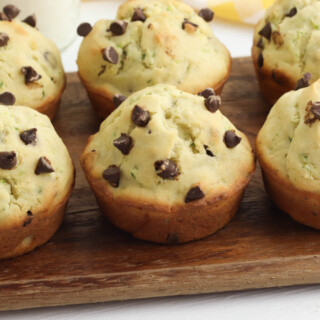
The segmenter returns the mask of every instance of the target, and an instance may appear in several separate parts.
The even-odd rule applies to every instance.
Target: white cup
[[[80,0],[0,0],[0,12],[2,8],[8,4],[12,4],[18,7],[21,11],[17,18],[24,20],[26,17],[35,13],[37,20],[37,27],[39,31],[54,42],[55,42],[59,49],[61,50],[68,46],[76,37],[76,30],[79,23],[80,4]]]

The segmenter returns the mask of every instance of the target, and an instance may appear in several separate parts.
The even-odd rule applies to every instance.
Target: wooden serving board
[[[245,289],[320,283],[320,233],[296,223],[275,207],[266,194],[263,186],[259,167],[246,192],[238,214],[224,229],[205,239],[184,245],[158,245],[138,240],[112,226],[101,214],[79,164],[79,157],[87,141],[88,136],[98,130],[99,122],[92,112],[87,96],[76,74],[69,74],[67,87],[60,112],[54,122],[55,127],[65,142],[73,158],[78,173],[74,192],[70,201],[69,210],[61,227],[55,235],[47,244],[24,256],[0,262],[0,310],[74,304],[161,296],[182,295]],[[246,133],[252,143],[268,112],[268,108],[259,93],[250,58],[234,59],[231,76],[224,89],[222,111],[238,128]]]

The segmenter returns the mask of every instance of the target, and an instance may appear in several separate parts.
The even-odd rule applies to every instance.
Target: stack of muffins
[[[129,0],[120,6],[115,20],[100,20],[93,26],[83,22],[78,28],[78,34],[84,37],[78,55],[79,76],[98,116],[103,119],[99,132],[90,138],[81,158],[82,167],[103,213],[115,225],[141,239],[162,243],[181,243],[203,238],[215,232],[227,224],[237,211],[244,191],[255,170],[255,157],[247,138],[220,112],[221,100],[219,95],[230,73],[231,61],[229,52],[213,34],[209,22],[213,19],[214,13],[208,8],[197,11],[177,0]],[[0,104],[0,179],[0,258],[13,257],[29,251],[47,241],[60,225],[74,182],[74,168],[66,149],[45,114],[52,119],[56,112],[65,86],[65,77],[59,53],[55,45],[38,32],[34,15],[18,21],[19,9],[9,4],[0,14]],[[261,91],[269,102],[273,103],[282,95],[271,111],[265,124],[258,136],[256,147],[267,190],[279,207],[304,224],[320,228],[319,175],[317,157],[319,152],[320,94],[320,52],[319,41],[320,1],[278,0],[268,11],[256,28],[252,56]],[[22,43],[26,50],[19,50]]]

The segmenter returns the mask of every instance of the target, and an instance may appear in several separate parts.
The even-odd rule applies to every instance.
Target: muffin
[[[54,129],[47,117],[29,108],[20,106],[0,106],[0,259],[14,257],[30,251],[44,243],[54,234],[60,225],[71,193],[74,181],[74,168],[66,148]]]
[[[7,104],[13,102],[17,105],[22,105],[27,106],[47,115],[52,119],[58,109],[61,97],[66,83],[65,76],[61,61],[60,54],[55,44],[41,34],[36,28],[36,19],[34,15],[28,17],[22,21],[15,18],[19,13],[19,9],[11,5],[3,8],[4,12],[0,12],[0,104]]]
[[[94,192],[101,209],[110,222],[138,238],[161,243],[182,243],[202,238],[211,234],[224,226],[236,213],[244,190],[250,179],[255,168],[255,162],[251,147],[245,135],[238,131],[226,117],[218,110],[221,102],[220,97],[215,95],[212,90],[206,90],[197,96],[181,91],[170,85],[160,84],[142,90],[132,95],[101,124],[100,131],[90,138],[81,158],[81,163],[87,178]]]
[[[267,119],[257,138],[256,145],[257,156],[262,168],[265,186],[270,196],[281,210],[289,214],[294,220],[314,228],[320,229],[320,172],[319,168],[320,150],[320,79],[308,87],[300,90],[287,93],[281,97],[271,110]]]
[[[93,107],[100,117],[105,117],[129,95],[146,87],[162,83],[174,85],[180,89],[194,94],[208,87],[212,88],[219,94],[229,75],[231,66],[230,54],[223,44],[214,36],[208,21],[214,14],[208,9],[197,14],[192,8],[182,2],[174,0],[129,0],[120,6],[118,12],[116,20],[101,20],[96,23],[93,28],[87,23],[81,24],[78,29],[78,33],[85,36],[80,48],[77,61],[80,77],[87,91]]]
[[[254,35],[254,43],[252,49],[252,56],[255,69],[261,92],[264,97],[269,103],[274,104],[280,96],[289,91],[302,88],[315,81],[320,78],[320,2],[316,0],[277,0],[267,11],[264,18],[260,21],[256,27]]]

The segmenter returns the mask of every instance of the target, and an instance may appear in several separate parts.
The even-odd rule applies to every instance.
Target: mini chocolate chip
[[[259,31],[259,35],[263,36],[264,37],[269,40],[271,39],[272,30],[271,25],[271,23],[269,22],[267,23],[266,23],[264,27]]]
[[[114,107],[117,108],[126,100],[126,97],[122,95],[118,94],[116,94],[115,96],[114,94],[113,101]]]
[[[141,127],[145,127],[148,123],[150,120],[150,115],[148,111],[144,110],[140,107],[137,105],[133,108],[131,119],[137,126]]]
[[[126,30],[128,23],[124,21],[120,20],[119,20],[112,22],[110,26],[110,31],[111,31],[113,35],[118,36],[124,34]]]
[[[103,173],[103,178],[109,182],[111,186],[115,187],[116,189],[119,185],[120,177],[120,169],[115,165],[110,165]]]
[[[9,20],[8,17],[4,14],[6,13],[0,12],[0,21],[8,21]]]
[[[312,77],[312,74],[309,72],[308,72],[304,74],[302,78],[298,80],[296,86],[295,90],[297,90],[308,87],[310,85],[309,82]]]
[[[211,9],[207,8],[204,8],[200,10],[198,14],[201,17],[207,22],[208,22],[212,21],[214,17],[214,13]]]
[[[191,31],[195,31],[198,27],[198,25],[193,23],[187,19],[185,18],[182,24],[182,29],[184,30]]]
[[[211,150],[209,150],[207,145],[204,145],[204,149],[205,149],[207,155],[211,157],[214,157],[214,155]]]
[[[264,49],[263,39],[261,38],[260,38],[257,43],[256,46],[261,49]]]
[[[167,239],[166,240],[168,244],[175,244],[179,243],[179,236],[177,234],[173,233],[170,234],[170,232],[167,236]]]
[[[15,97],[12,93],[8,92],[3,92],[5,93],[0,94],[0,104],[8,106],[10,105],[14,105],[15,101],[16,101]]]
[[[9,170],[13,169],[16,165],[17,164],[17,160],[16,153],[13,151],[9,152],[0,152],[0,168],[2,169]]]
[[[198,93],[198,96],[201,96],[205,98],[205,99],[208,98],[208,97],[213,95],[214,97],[215,93],[214,90],[211,88],[207,88],[201,92]]]
[[[5,13],[9,20],[11,20],[17,16],[20,12],[20,11],[16,6],[12,5],[8,5],[3,8],[3,12]]]
[[[132,143],[133,142],[131,137],[126,135],[127,134],[121,133],[121,136],[113,141],[114,146],[118,149],[125,155],[127,155],[130,151],[133,146]]]
[[[36,26],[37,21],[36,16],[37,15],[33,14],[29,16],[24,19],[23,22],[28,24],[30,26],[35,28]]]
[[[117,64],[118,62],[119,57],[117,52],[112,46],[106,48],[102,50],[103,59],[113,64]]]
[[[135,8],[134,11],[134,13],[131,20],[132,22],[137,21],[145,22],[146,18],[146,16],[144,14],[143,10],[140,8]]]
[[[185,199],[185,203],[186,203],[203,198],[205,195],[202,190],[201,190],[199,186],[197,186],[192,188],[191,188],[187,194]]]
[[[40,157],[37,164],[35,171],[35,174],[38,175],[39,175],[43,173],[51,173],[55,171],[52,166],[50,160],[45,157]]]
[[[154,165],[157,175],[158,175],[164,179],[173,180],[179,175],[179,171],[177,166],[176,163],[168,159],[164,160],[162,160],[156,161]]]
[[[89,34],[92,29],[92,27],[90,23],[84,22],[85,23],[82,23],[78,26],[77,30],[77,34],[80,36],[85,37]]]
[[[42,76],[35,71],[31,66],[26,66],[28,67],[22,67],[21,71],[25,76],[25,83],[27,84],[35,82],[42,78]]]
[[[259,68],[263,67],[264,61],[263,55],[261,52],[258,56],[257,63]]]
[[[316,123],[316,120],[320,120],[320,101],[316,102],[309,101],[306,108],[306,112],[304,120],[304,123],[310,126],[310,128],[315,121]]]
[[[32,216],[34,214],[30,211],[32,210],[28,210],[27,213],[28,216]]]
[[[220,96],[210,95],[205,101],[205,105],[208,110],[209,111],[213,113],[217,111],[220,108],[221,104],[221,100]]]
[[[235,131],[233,130],[227,130],[224,135],[224,142],[228,149],[229,148],[233,148],[235,147],[241,142],[242,138],[236,135]]]
[[[30,217],[28,214],[28,216],[25,220],[23,224],[23,227],[25,227],[29,225],[32,221],[32,214]]]
[[[36,138],[37,129],[36,128],[32,128],[34,129],[31,129],[21,132],[20,135],[19,134],[21,140],[27,145],[31,144],[35,144]]]
[[[5,33],[2,33],[1,31],[0,36],[0,47],[2,47],[6,46],[9,40],[9,36]]]
[[[320,120],[320,101],[318,102],[316,102],[312,103],[312,106],[310,110],[314,116],[315,119]]]
[[[286,15],[286,17],[291,17],[295,16],[297,12],[297,8],[295,7],[293,7]]]

